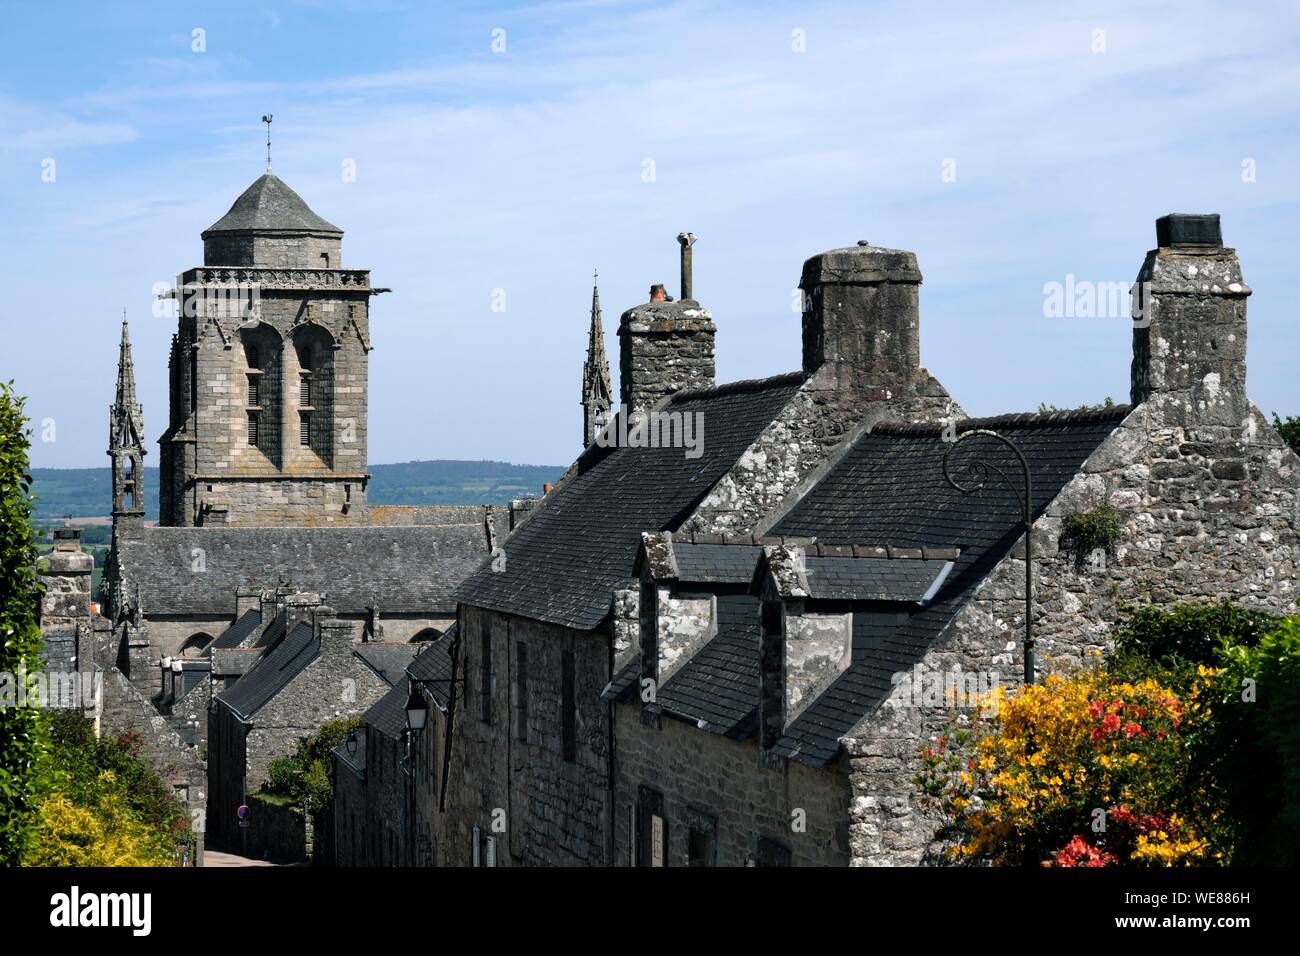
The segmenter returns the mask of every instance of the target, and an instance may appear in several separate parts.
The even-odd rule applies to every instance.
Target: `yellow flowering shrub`
[[[33,845],[22,864],[28,866],[101,867],[145,866],[169,866],[175,863],[169,853],[162,851],[148,828],[135,817],[116,791],[106,787],[94,810],[74,804],[63,792],[52,792],[45,797],[40,806],[40,822]]]
[[[1000,691],[984,710],[992,716],[953,726],[922,749],[918,787],[945,821],[940,835],[951,842],[950,854],[957,861],[1015,865],[1030,863],[1071,866],[1212,864],[1223,860],[1222,812],[1213,782],[1189,767],[1187,753],[1206,725],[1210,712],[1193,691],[1181,697],[1153,678],[1129,683],[1094,669],[1069,677],[1054,675],[1009,695]]]

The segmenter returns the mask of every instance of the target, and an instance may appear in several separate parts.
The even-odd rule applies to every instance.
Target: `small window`
[[[247,443],[252,446],[258,446],[259,442],[259,414],[256,412],[249,412],[247,418]]]
[[[310,446],[311,416],[310,412],[301,412],[299,416],[299,444],[302,446]]]
[[[493,681],[491,635],[489,623],[485,621],[481,625],[480,638],[480,719],[486,723],[491,723],[492,711],[492,685]]]
[[[260,375],[250,375],[247,377],[248,383],[248,405],[255,407],[260,406]]]
[[[562,759],[567,762],[573,762],[576,757],[576,679],[575,656],[573,651],[564,651],[562,655],[561,668],[561,729]]]
[[[636,858],[638,866],[647,867],[665,867],[668,861],[667,856],[668,829],[664,811],[664,798],[662,792],[643,784],[638,786],[637,816],[638,820]]]
[[[515,740],[528,741],[528,664],[527,645],[521,641],[515,644],[515,676],[512,692],[512,705],[513,729]]]
[[[246,354],[249,367],[253,369],[262,369],[261,358],[259,349],[254,345],[246,345]]]
[[[712,867],[716,865],[716,835],[717,827],[716,818],[693,808],[687,808],[687,865],[693,867]]]
[[[305,372],[300,375],[300,405],[309,407],[312,405],[311,398],[311,391],[310,387],[311,379],[310,373]]]

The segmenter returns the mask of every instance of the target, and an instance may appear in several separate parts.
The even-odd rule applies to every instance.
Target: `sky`
[[[265,112],[273,115],[274,170],[322,216],[344,229],[343,266],[371,268],[373,284],[394,290],[372,300],[369,459],[377,463],[444,457],[564,465],[580,451],[580,390],[594,269],[598,269],[607,351],[617,378],[618,317],[658,281],[677,291],[678,232],[695,232],[695,294],[716,320],[718,382],[780,374],[800,367],[800,331],[793,293],[806,257],[858,241],[915,251],[925,278],[921,291],[922,362],[972,416],[1128,399],[1131,325],[1123,316],[1048,316],[1050,283],[1131,283],[1154,240],[1154,219],[1168,212],[1217,212],[1249,285],[1249,392],[1263,410],[1300,415],[1300,389],[1294,381],[1300,204],[1300,9],[1289,3],[797,3],[656,3],[586,0],[513,3],[297,2],[6,4],[0,44],[0,252],[7,288],[0,324],[0,378],[14,380],[35,426],[33,466],[104,466],[121,316],[127,310],[152,462],[166,418],[166,357],[175,322],[154,314],[154,286],[203,261],[200,235],[265,168]]]

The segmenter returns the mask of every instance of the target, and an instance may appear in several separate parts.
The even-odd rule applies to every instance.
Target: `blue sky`
[[[677,232],[695,231],[695,294],[716,317],[719,381],[776,374],[799,366],[799,322],[791,296],[806,256],[859,240],[916,251],[922,270],[922,361],[973,415],[1127,398],[1131,333],[1123,318],[1045,318],[1043,285],[1067,279],[1129,283],[1154,240],[1154,218],[1167,212],[1218,212],[1250,285],[1249,390],[1262,409],[1300,415],[1294,376],[1300,167],[1300,16],[1293,4],[1188,2],[983,4],[869,3],[358,3],[290,3],[13,5],[0,38],[0,258],[7,270],[0,375],[15,380],[33,420],[54,419],[56,440],[34,445],[35,466],[103,465],[121,308],[129,313],[147,434],[156,439],[166,419],[166,356],[172,324],[151,314],[152,286],[201,261],[200,235],[264,169],[262,113],[275,114],[275,171],[344,232],[344,265],[371,267],[376,285],[393,287],[372,309],[370,459],[483,458],[562,465],[578,451],[580,382],[593,268],[599,268],[608,350],[617,375],[617,316],[658,280],[676,289]],[[194,29],[205,30],[206,52],[192,52]],[[505,312],[492,311],[494,289],[505,289]],[[42,182],[44,160],[55,159],[55,182]],[[495,29],[505,30],[505,52],[492,52]],[[355,161],[355,183],[340,175],[344,161]]]

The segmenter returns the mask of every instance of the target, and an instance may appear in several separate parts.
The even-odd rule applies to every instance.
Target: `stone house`
[[[1300,461],[1245,395],[1246,287],[1234,252],[1222,246],[1216,216],[1163,218],[1138,277],[1130,405],[968,420],[917,362],[916,266],[911,254],[858,246],[813,257],[804,265],[804,368],[796,376],[711,387],[713,320],[693,301],[630,309],[621,326],[624,405],[659,412],[705,412],[707,451],[695,461],[661,447],[591,447],[503,546],[504,560],[486,564],[461,587],[451,687],[470,708],[450,706],[443,738],[452,755],[445,810],[433,818],[441,863],[465,864],[493,818],[505,820],[497,863],[913,865],[934,858],[933,831],[912,785],[920,746],[948,722],[957,694],[1020,683],[1024,670],[1026,552],[1016,452],[979,431],[1000,433],[1024,455],[1033,482],[1034,676],[1078,666],[1106,642],[1126,603],[1232,600],[1277,613],[1294,609]],[[1066,519],[1104,506],[1119,512],[1121,533],[1098,549],[1069,537]],[[960,679],[932,700],[925,687],[935,675]],[[429,796],[417,785],[418,814]]]
[[[483,858],[486,836],[498,836],[497,863],[606,865],[613,860],[612,709],[600,693],[637,650],[634,564],[644,531],[747,530],[827,456],[855,423],[890,417],[937,420],[960,412],[943,389],[919,364],[918,272],[913,255],[862,245],[825,254],[806,275],[803,369],[765,380],[715,385],[713,316],[694,299],[651,303],[625,311],[620,322],[621,407],[606,432],[628,439],[593,443],[534,511],[458,592],[455,686],[471,713],[451,713],[451,775],[433,833],[438,861],[455,866]],[[653,421],[656,436],[637,435],[638,422]]]

